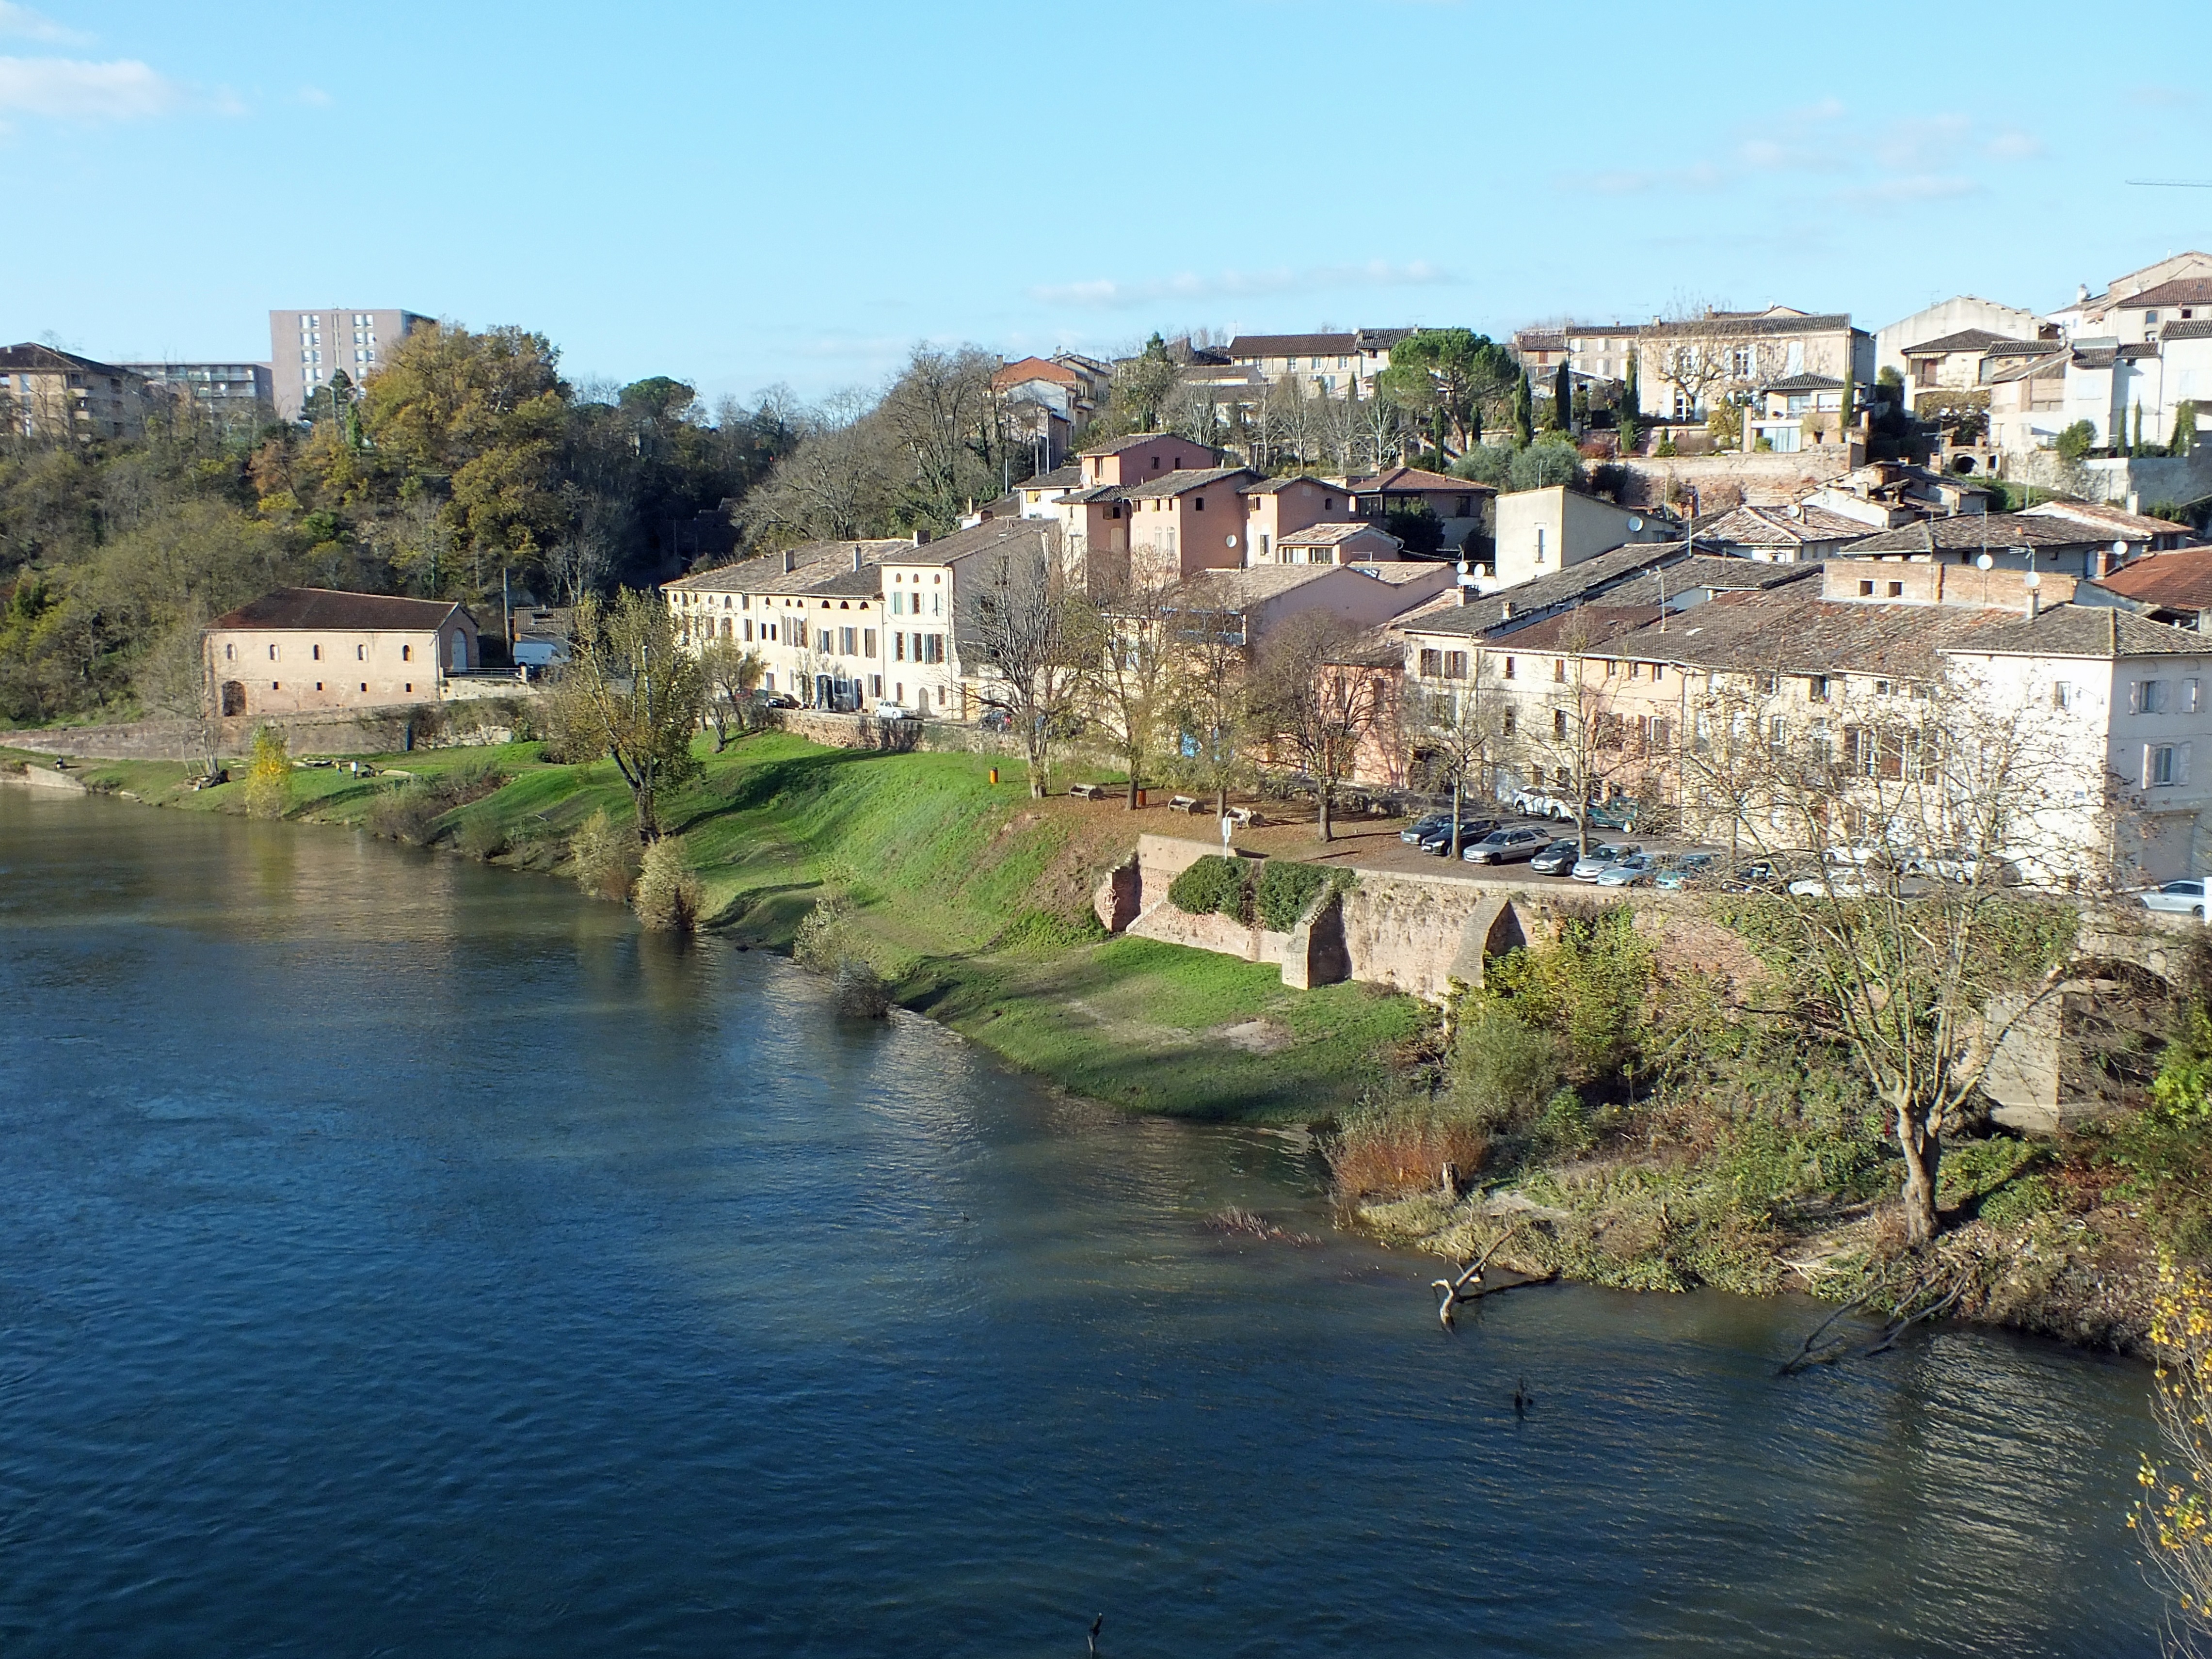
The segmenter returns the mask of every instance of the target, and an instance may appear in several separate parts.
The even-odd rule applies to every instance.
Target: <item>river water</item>
[[[2157,1613],[2122,1522],[2148,1430],[2142,1369],[1994,1334],[1944,1330],[1881,1358],[1778,1381],[1773,1370],[1818,1314],[1805,1304],[1543,1288],[1499,1298],[1450,1337],[1433,1320],[1430,1263],[1331,1237],[1303,1247],[1220,1236],[1206,1218],[1234,1203],[1297,1232],[1328,1233],[1316,1162],[1294,1137],[1128,1121],[1054,1097],[925,1021],[840,1024],[817,983],[778,958],[649,939],[561,885],[325,831],[0,790],[0,1651],[26,1655],[1079,1655],[1096,1613],[1106,1655],[2152,1655]]]

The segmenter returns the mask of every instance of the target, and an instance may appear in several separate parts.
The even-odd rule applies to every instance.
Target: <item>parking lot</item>
[[[1270,808],[1268,822],[1260,829],[1238,833],[1236,844],[1250,851],[1299,857],[1316,862],[1406,873],[1487,881],[1501,880],[1586,888],[1591,884],[1574,882],[1567,876],[1533,872],[1524,860],[1504,865],[1474,864],[1426,853],[1399,838],[1414,819],[1405,816],[1348,815],[1336,820],[1336,839],[1325,849],[1315,841],[1311,816],[1288,820],[1279,803]],[[1468,823],[1493,818],[1498,827],[1533,829],[1544,834],[1543,845],[1575,836],[1575,825],[1519,815],[1496,806],[1468,807],[1465,815]],[[1679,838],[1644,836],[1631,832],[1592,830],[1590,846],[1626,842],[1662,855],[1713,848]]]

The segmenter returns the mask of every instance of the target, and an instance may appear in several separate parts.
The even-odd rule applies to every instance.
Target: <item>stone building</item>
[[[450,678],[481,667],[476,621],[459,603],[310,588],[284,588],[268,594],[217,618],[203,635],[207,683],[214,712],[226,717],[390,706],[438,700]]]

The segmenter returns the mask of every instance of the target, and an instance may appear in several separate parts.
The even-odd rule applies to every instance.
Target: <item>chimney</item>
[[[787,574],[796,570],[796,557],[795,550],[786,550],[782,555],[782,570]]]
[[[853,568],[855,573],[864,568],[863,550],[861,545],[856,544],[853,550]]]
[[[2033,623],[2039,615],[2039,589],[2028,588],[2026,594],[2025,618],[2027,622]]]
[[[2077,284],[2076,303],[2086,302],[2090,297],[2090,290],[2088,285],[2085,283]]]
[[[927,544],[931,539],[930,533],[927,529],[917,527],[913,533],[913,544],[918,548]]]
[[[1515,613],[1514,603],[1509,599],[1501,601],[1500,617],[1501,622],[1512,620]]]
[[[2131,490],[2127,494],[2124,503],[2126,511],[2131,514],[2138,514],[2140,511],[2140,492]]]

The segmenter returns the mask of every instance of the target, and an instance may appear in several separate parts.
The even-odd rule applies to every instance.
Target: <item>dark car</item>
[[[1577,841],[1572,837],[1553,841],[1529,859],[1531,872],[1549,875],[1564,875],[1569,873],[1579,856]]]
[[[1497,830],[1499,826],[1495,819],[1470,817],[1462,819],[1459,830],[1459,844],[1462,849]],[[1448,818],[1439,828],[1424,836],[1419,844],[1422,852],[1437,856],[1449,856],[1451,848],[1451,829]]]
[[[1449,815],[1431,813],[1422,817],[1401,832],[1401,842],[1419,846],[1439,830],[1449,832]]]

